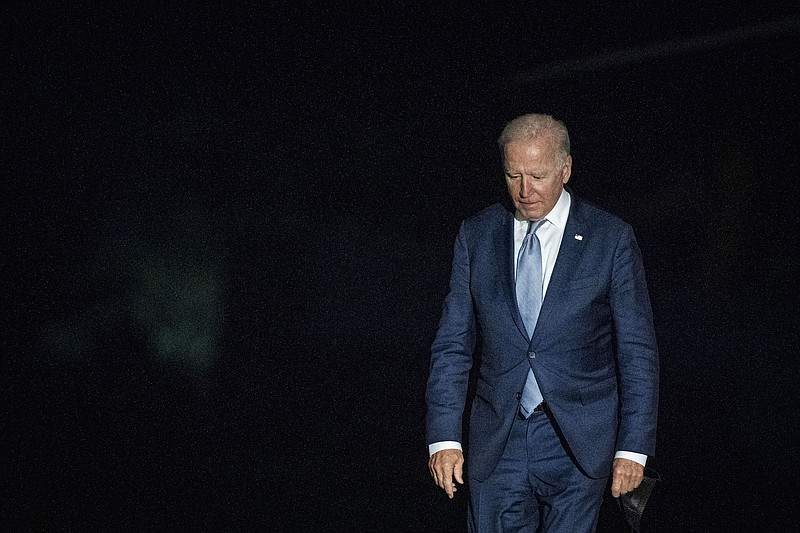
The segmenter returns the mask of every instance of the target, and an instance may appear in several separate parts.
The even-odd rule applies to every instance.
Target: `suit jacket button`
[[[517,400],[520,400],[521,398],[521,393],[519,392],[518,391],[515,395]]]
[[[536,355],[534,351],[531,351],[527,354],[529,358],[535,358]]]

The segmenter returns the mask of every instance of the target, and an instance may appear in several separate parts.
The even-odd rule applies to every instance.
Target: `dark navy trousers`
[[[481,482],[468,477],[470,500],[468,520],[468,531],[475,533],[501,532],[552,533],[588,533],[596,531],[598,517],[608,478],[592,479],[582,473],[570,457],[546,412],[535,412],[526,420],[519,416],[515,418],[503,455],[490,477]]]

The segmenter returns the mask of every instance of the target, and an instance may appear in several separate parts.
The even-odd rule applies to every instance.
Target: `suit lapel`
[[[509,310],[518,329],[523,336],[528,339],[524,324],[518,308],[516,297],[514,258],[514,217],[513,212],[507,212],[504,216],[494,240],[495,244],[496,256],[503,262],[500,266],[500,271],[505,273],[505,279],[501,280],[501,284],[504,288],[504,299],[508,302]]]
[[[562,240],[540,313],[539,322],[546,321],[548,316],[556,310],[556,305],[557,294],[567,287],[572,273],[572,266],[578,264],[578,259],[585,249],[585,242],[582,237],[586,232],[580,216],[580,202],[573,193],[570,210]]]

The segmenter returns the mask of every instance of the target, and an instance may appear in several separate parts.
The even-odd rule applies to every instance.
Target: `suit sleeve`
[[[462,442],[462,420],[475,341],[475,321],[473,303],[470,288],[470,265],[465,224],[462,223],[454,247],[452,268],[449,292],[444,302],[438,330],[431,349],[430,371],[426,394],[427,409],[426,430],[428,444],[443,441],[451,441]]]
[[[617,349],[617,361],[620,383],[620,425],[617,440],[617,450],[625,450],[653,456],[655,452],[657,418],[659,369],[658,353],[650,303],[641,254],[631,227],[626,225],[615,252],[610,301],[614,320]]]

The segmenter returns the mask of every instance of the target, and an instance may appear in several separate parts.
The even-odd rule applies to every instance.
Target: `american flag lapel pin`
[[[574,237],[576,240],[581,241],[583,240],[583,236],[581,234],[577,234],[577,232]]]

